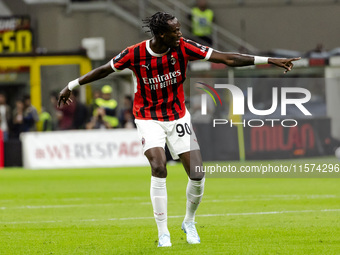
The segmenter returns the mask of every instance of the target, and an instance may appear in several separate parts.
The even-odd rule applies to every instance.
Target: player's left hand
[[[284,73],[288,73],[287,72],[292,70],[293,66],[294,66],[292,62],[295,61],[302,59],[300,57],[298,58],[270,58],[268,59],[268,63],[275,65],[279,67],[281,67],[285,69]]]
[[[61,105],[61,103],[62,101],[64,105],[70,105],[68,104],[72,103],[72,99],[70,98],[71,94],[71,90],[68,89],[68,86],[66,86],[59,94],[58,102],[57,105],[59,109]]]

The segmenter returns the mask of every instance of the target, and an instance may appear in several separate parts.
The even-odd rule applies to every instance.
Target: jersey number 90
[[[185,125],[179,124],[176,125],[176,130],[178,134],[179,137],[183,137],[186,133],[189,135],[193,134],[192,133],[192,132],[188,124],[187,123],[183,124]]]

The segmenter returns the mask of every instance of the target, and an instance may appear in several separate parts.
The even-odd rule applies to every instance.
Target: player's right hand
[[[275,65],[279,67],[281,67],[285,69],[284,73],[288,73],[287,72],[292,70],[293,66],[294,66],[292,62],[295,61],[297,61],[301,59],[300,57],[296,58],[270,58],[268,59],[268,63]]]
[[[68,104],[72,103],[72,99],[70,98],[71,94],[71,90],[68,89],[68,86],[66,86],[59,94],[58,102],[57,105],[59,109],[61,105],[61,103],[62,101],[64,105],[70,105]]]

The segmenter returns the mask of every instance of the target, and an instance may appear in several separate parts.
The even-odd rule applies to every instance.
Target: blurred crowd
[[[15,105],[13,111],[7,103],[6,95],[4,93],[0,93],[0,129],[2,130],[3,136],[4,141],[6,141],[10,138],[19,138],[20,132],[37,131],[37,125],[39,121],[39,115],[35,107],[31,105],[31,100],[29,95],[25,95],[23,98],[15,100]]]
[[[5,93],[0,92],[0,129],[2,130],[4,142],[10,139],[18,139],[21,132],[38,131],[71,130],[84,129],[102,129],[125,128],[135,128],[134,117],[132,112],[133,100],[130,95],[126,95],[122,105],[118,105],[118,102],[112,98],[112,89],[110,85],[105,85],[99,90],[94,90],[91,105],[86,105],[79,100],[79,90],[74,90],[72,94],[72,99],[73,103],[66,107],[57,108],[58,92],[50,94],[50,111],[43,108],[39,114],[37,110],[32,104],[30,96],[28,95],[16,100],[13,109],[8,105]]]

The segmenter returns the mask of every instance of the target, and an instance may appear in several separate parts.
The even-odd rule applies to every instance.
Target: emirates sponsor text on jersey
[[[144,84],[149,84],[151,90],[161,89],[173,84],[177,83],[177,78],[175,77],[179,77],[181,75],[181,71],[179,70],[175,70],[177,71],[170,72],[166,74],[162,75],[158,75],[155,77],[151,78],[143,77],[143,80]]]

